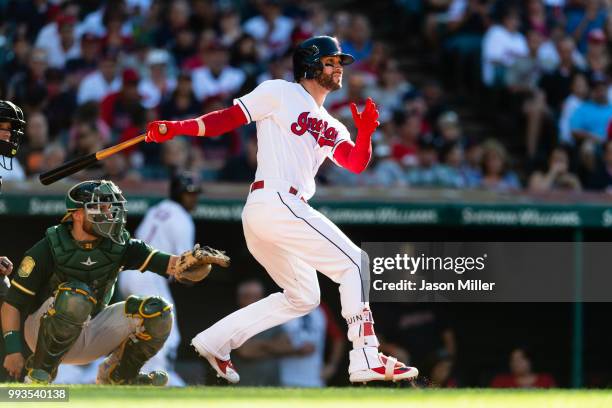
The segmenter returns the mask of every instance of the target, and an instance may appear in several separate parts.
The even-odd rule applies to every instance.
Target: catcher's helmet
[[[329,36],[316,36],[302,42],[295,50],[293,56],[293,64],[294,78],[296,82],[303,78],[306,79],[313,79],[321,74],[323,67],[320,58],[328,56],[341,56],[341,65],[349,65],[353,63],[355,59],[352,55],[343,53],[337,39]]]
[[[201,193],[201,187],[196,178],[192,173],[186,172],[178,172],[172,176],[170,184],[170,199],[176,202],[181,203],[181,194],[186,192],[191,193]]]
[[[9,123],[11,124],[9,140],[0,139],[0,157],[1,155],[0,166],[7,170],[12,170],[12,159],[17,153],[19,147],[23,140],[24,136],[25,124],[24,115],[22,109],[13,103],[9,101],[0,100],[0,123]]]
[[[83,207],[87,220],[92,223],[96,235],[109,238],[115,242],[122,245],[125,243],[124,229],[127,211],[126,207],[127,201],[122,194],[121,190],[112,181],[102,180],[95,180],[91,181],[84,181],[77,184],[68,191],[66,198],[66,207],[68,212],[62,221],[68,220],[70,213]]]

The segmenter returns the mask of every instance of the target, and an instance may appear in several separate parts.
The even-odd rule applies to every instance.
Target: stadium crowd
[[[417,16],[414,29],[438,59],[438,76],[413,84],[402,66],[401,44],[378,38],[365,14],[331,10],[319,2],[260,0],[244,2],[201,0],[125,0],[91,1],[31,0],[0,2],[0,96],[24,107],[28,121],[25,145],[19,153],[16,171],[4,175],[6,179],[31,177],[70,159],[138,135],[148,121],[158,118],[183,119],[231,105],[233,98],[249,91],[260,82],[274,77],[292,80],[291,47],[312,35],[336,35],[345,51],[354,55],[358,62],[346,70],[343,89],[329,96],[326,108],[352,128],[349,102],[363,103],[369,95],[380,105],[382,125],[374,138],[374,159],[367,172],[352,176],[328,164],[320,174],[320,182],[335,185],[398,186],[494,189],[498,191],[528,190],[604,190],[612,185],[612,146],[608,141],[612,108],[609,103],[608,70],[612,23],[602,0],[562,1],[411,0],[395,2],[408,15]],[[83,177],[106,176],[116,181],[165,178],[169,166],[199,172],[204,180],[252,182],[257,150],[253,126],[218,138],[179,139],[161,146],[143,144],[109,159]],[[464,133],[463,121],[449,100],[458,85],[481,95],[479,109],[494,108],[499,129],[496,134],[472,135]],[[475,71],[482,75],[474,82]]]

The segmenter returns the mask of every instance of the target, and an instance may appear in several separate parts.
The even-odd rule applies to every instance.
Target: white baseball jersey
[[[190,214],[179,204],[172,200],[166,199],[161,202],[147,211],[145,217],[137,229],[135,235],[139,239],[162,251],[173,254],[179,254],[193,248],[195,244],[195,228],[193,220]]]
[[[249,122],[255,121],[257,126],[258,146],[256,180],[280,179],[291,183],[307,200],[313,196],[316,188],[314,178],[320,166],[327,157],[333,160],[333,151],[343,140],[350,140],[350,135],[346,127],[339,121],[331,116],[324,107],[319,107],[313,98],[300,84],[279,80],[270,80],[262,83],[250,93],[233,101],[242,109]]]

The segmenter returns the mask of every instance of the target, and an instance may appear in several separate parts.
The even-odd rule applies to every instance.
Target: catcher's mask
[[[112,181],[102,180],[81,182],[70,189],[66,197],[66,205],[68,213],[63,221],[67,219],[70,213],[80,208],[84,209],[87,220],[93,224],[93,228],[96,235],[109,238],[114,242],[121,245],[125,244],[125,237],[123,233],[126,222],[127,211],[126,206],[127,202],[121,191]]]
[[[9,138],[5,140],[4,138],[0,139],[0,166],[8,171],[12,170],[12,159],[15,157],[24,137],[25,124],[24,115],[22,110],[20,107],[9,101],[0,100],[0,123],[10,123],[10,129],[6,129],[3,125],[2,129],[10,132]]]

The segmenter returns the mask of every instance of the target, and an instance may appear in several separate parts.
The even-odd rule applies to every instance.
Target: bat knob
[[[166,124],[163,123],[158,125],[158,129],[159,133],[163,135],[167,133],[168,129]]]

